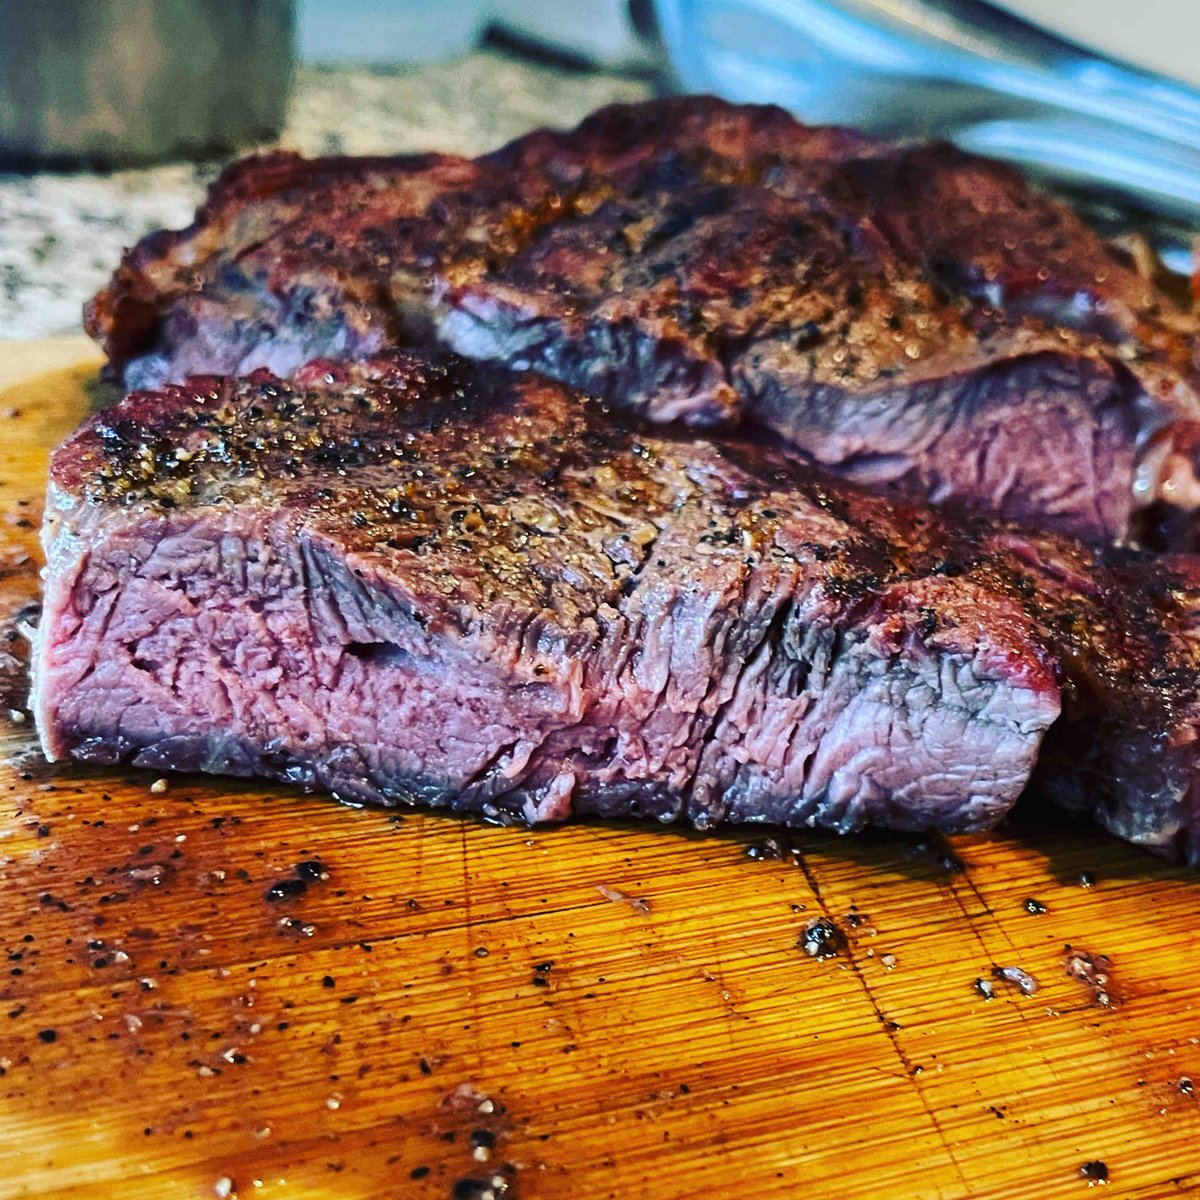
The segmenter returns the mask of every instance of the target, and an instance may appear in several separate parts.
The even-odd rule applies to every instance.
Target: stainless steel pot
[[[0,0],[0,159],[30,163],[79,163],[113,166],[222,153],[277,136],[282,124],[292,69],[294,21],[292,0]]]

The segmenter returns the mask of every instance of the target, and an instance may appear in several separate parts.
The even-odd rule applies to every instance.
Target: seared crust
[[[1063,706],[1041,756],[1041,786],[1143,846],[1196,861],[1200,851],[1196,805],[1200,570],[1191,558],[1148,560],[976,520],[962,525],[830,479],[759,442],[673,433],[636,423],[548,381],[398,354],[351,367],[313,362],[290,385],[267,375],[134,393],[92,419],[53,456],[46,540],[51,579],[37,656],[39,722],[50,753],[133,758],[151,765],[273,774],[381,803],[406,794],[506,818],[545,819],[579,811],[736,820],[963,829],[993,824],[1022,790],[1043,732]],[[390,669],[429,698],[390,733],[403,748],[416,739],[426,775],[396,765],[374,724],[385,701],[362,694]],[[496,746],[471,756],[445,730],[459,710],[475,713],[473,728],[516,722]],[[319,689],[297,667],[315,638],[336,663]],[[180,682],[224,676],[232,699],[201,702]],[[843,715],[804,753],[806,723],[825,703]],[[244,740],[215,742],[209,724],[237,718]],[[318,695],[340,697],[332,715],[303,719]]]
[[[311,357],[364,358],[390,345],[437,340],[462,354],[541,371],[653,419],[713,428],[750,419],[770,428],[831,470],[866,482],[1102,541],[1191,542],[1200,434],[1196,319],[1065,206],[1035,190],[1014,170],[942,145],[896,145],[837,128],[805,128],[781,110],[690,97],[603,109],[570,132],[537,131],[478,161],[437,155],[308,161],[282,153],[246,160],[223,174],[189,230],[153,235],[129,252],[112,282],[87,308],[86,323],[130,385],[152,385],[201,372],[242,373],[264,366],[285,375]]]
[[[36,665],[39,726],[50,755],[284,777],[366,803],[424,800],[501,819],[550,820],[578,812],[688,819],[702,828],[725,821],[970,830],[994,824],[1026,785],[1044,731],[1060,710],[1057,665],[1017,598],[945,565],[962,544],[938,523],[839,488],[771,452],[747,445],[659,436],[543,380],[400,357],[350,368],[314,363],[289,386],[264,374],[247,381],[200,380],[156,393],[135,393],[91,422],[55,454],[46,534],[49,581]]]

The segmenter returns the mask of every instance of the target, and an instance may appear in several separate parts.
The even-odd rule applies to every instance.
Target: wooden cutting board
[[[6,954],[0,1013],[0,1195],[75,1197],[482,1197],[487,1187],[508,1198],[845,1197],[988,1197],[1035,1200],[1086,1195],[1083,1163],[1106,1163],[1109,1195],[1151,1200],[1200,1190],[1200,1061],[1200,876],[1173,869],[1092,831],[1022,825],[987,837],[932,841],[804,836],[773,848],[761,834],[702,838],[654,828],[578,826],[534,832],[486,827],[454,818],[355,811],[279,788],[179,776],[163,792],[147,774],[46,767],[31,750],[29,723],[7,722],[0,793],[0,947]],[[73,340],[3,348],[0,374],[0,650],[21,651],[12,622],[36,591],[36,532],[47,449],[80,419],[94,395],[95,353]],[[827,915],[848,939],[843,953],[820,962],[799,947],[808,921]],[[1065,967],[1071,953],[1110,957],[1107,1006]],[[972,986],[996,967],[1023,967],[1040,985],[1032,996],[998,982],[989,1001]],[[9,669],[0,715],[22,703],[18,673]]]

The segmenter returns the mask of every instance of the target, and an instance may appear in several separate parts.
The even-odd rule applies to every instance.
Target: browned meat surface
[[[242,372],[264,365],[285,376],[314,354],[355,360],[397,343],[436,340],[473,357],[540,371],[652,419],[716,426],[748,420],[767,427],[831,470],[865,483],[1103,541],[1141,538],[1155,544],[1192,545],[1200,432],[1195,318],[1066,207],[1038,192],[1011,169],[940,145],[892,146],[846,130],[805,128],[781,111],[692,97],[602,110],[569,133],[536,132],[476,162],[443,156],[305,161],[282,153],[237,164],[220,179],[191,229],[154,235],[130,252],[111,284],[89,307],[87,324],[131,384],[156,384],[200,371]]]
[[[284,778],[358,802],[438,804],[503,820],[552,820],[577,812],[687,819],[703,828],[724,821],[966,830],[994,824],[1018,797],[1041,753],[1042,786],[1065,802],[1092,808],[1113,830],[1155,849],[1196,859],[1196,645],[1190,619],[1200,593],[1197,569],[1186,561],[1147,562],[981,522],[963,527],[828,478],[763,444],[653,428],[542,379],[399,355],[353,367],[312,363],[289,385],[262,373],[249,380],[206,379],[131,396],[93,418],[54,454],[45,535],[49,572],[35,658],[36,714],[50,756]]]

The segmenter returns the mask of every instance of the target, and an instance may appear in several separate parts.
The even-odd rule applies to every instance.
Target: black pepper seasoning
[[[307,889],[307,883],[302,879],[284,879],[276,882],[264,893],[264,898],[269,902],[278,902],[297,898],[303,895]]]

